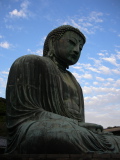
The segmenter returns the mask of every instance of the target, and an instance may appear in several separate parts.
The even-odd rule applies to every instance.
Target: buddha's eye
[[[74,40],[70,39],[68,39],[68,42],[73,45],[74,45],[75,47],[76,43]]]

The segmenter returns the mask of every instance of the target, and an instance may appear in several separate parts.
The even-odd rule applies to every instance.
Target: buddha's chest
[[[62,93],[63,95],[63,99],[65,107],[72,111],[72,112],[79,111],[79,99],[77,86],[74,81],[72,77],[67,73],[61,73],[62,81],[62,89],[63,93]]]

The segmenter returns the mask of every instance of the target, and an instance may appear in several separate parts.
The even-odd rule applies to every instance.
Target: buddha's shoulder
[[[33,63],[37,63],[38,61],[39,65],[41,63],[47,63],[48,59],[48,58],[37,55],[29,54],[30,55],[26,55],[22,56],[15,60],[14,64],[19,64],[30,63],[28,64]]]

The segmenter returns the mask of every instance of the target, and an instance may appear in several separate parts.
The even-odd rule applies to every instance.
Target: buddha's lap
[[[30,127],[27,131],[26,135],[20,145],[20,152],[23,153],[45,153],[45,152],[49,153],[53,153],[54,150],[54,153],[80,153],[77,148],[74,144],[78,136],[78,134],[83,133],[84,135],[87,130],[83,128],[78,126],[73,123],[72,124],[68,122],[61,123],[60,121],[54,121],[54,124],[53,121],[43,121],[41,122],[37,122],[30,126]],[[80,127],[83,130],[81,131],[80,132]],[[57,149],[62,148],[59,150]],[[49,147],[49,151],[48,149]]]
[[[81,151],[80,147],[76,147],[79,145],[80,146],[85,146],[91,143],[91,141],[96,144],[96,142],[101,143],[102,143],[107,140],[108,142],[112,142],[116,147],[115,141],[117,140],[114,140],[113,136],[109,135],[104,135],[104,136],[96,134],[89,130],[85,128],[79,126],[73,122],[63,121],[57,120],[52,121],[54,120],[49,121],[47,120],[43,120],[39,122],[36,122],[30,126],[20,146],[20,153],[80,153]],[[120,142],[120,137],[118,139]],[[58,149],[61,148],[60,150]]]

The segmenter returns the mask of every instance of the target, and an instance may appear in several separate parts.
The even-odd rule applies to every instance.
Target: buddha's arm
[[[55,114],[55,113],[44,110],[39,114],[40,113],[36,114],[36,118],[35,118],[38,122],[40,120],[41,122],[41,119],[45,119],[51,121],[57,121],[68,122],[73,124],[78,125],[78,121],[74,119],[69,118],[58,114]]]
[[[97,124],[89,123],[79,122],[79,126],[86,128],[96,133],[102,133],[103,129],[103,126]]]

